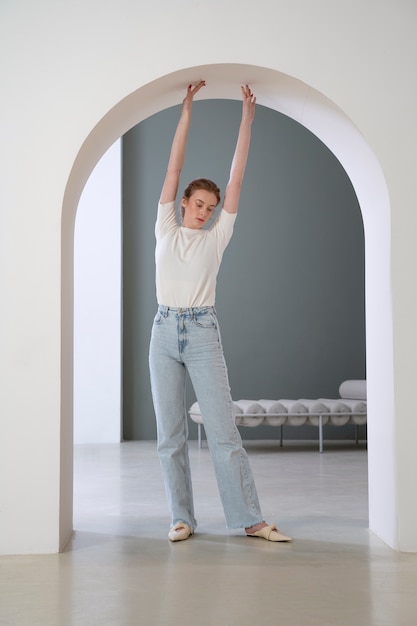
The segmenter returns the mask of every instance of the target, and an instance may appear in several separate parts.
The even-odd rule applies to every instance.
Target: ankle
[[[245,532],[250,534],[258,531],[267,526],[266,522],[264,521],[249,527],[245,527]]]

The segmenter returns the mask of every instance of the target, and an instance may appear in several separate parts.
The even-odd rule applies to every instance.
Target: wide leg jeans
[[[200,408],[228,528],[242,528],[251,526],[263,520],[252,473],[246,451],[242,448],[242,441],[235,423],[235,417],[226,367],[216,313],[214,307],[179,309],[159,306],[153,325],[149,357],[152,393],[157,423],[158,454],[162,469],[171,517],[172,526],[179,521],[186,522],[193,530],[196,526],[188,449],[188,427],[185,394],[186,371],[189,374]]]

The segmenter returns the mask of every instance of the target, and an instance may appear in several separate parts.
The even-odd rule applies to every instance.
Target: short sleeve
[[[218,240],[220,244],[222,249],[224,250],[228,244],[232,236],[235,222],[236,221],[237,213],[229,213],[223,209],[219,212],[219,215],[212,228],[211,232]]]
[[[164,204],[160,203],[158,205],[157,218],[155,226],[155,234],[157,238],[162,235],[170,232],[174,232],[179,227],[177,222],[176,215],[175,203],[176,202],[172,201]]]

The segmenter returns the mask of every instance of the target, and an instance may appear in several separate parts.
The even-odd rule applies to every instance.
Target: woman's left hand
[[[248,85],[246,85],[241,87],[242,93],[243,102],[242,115],[242,119],[246,119],[250,122],[252,122],[254,118],[255,112],[256,98],[252,92]]]

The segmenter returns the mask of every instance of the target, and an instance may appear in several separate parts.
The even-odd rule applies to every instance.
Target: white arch
[[[387,187],[380,165],[364,139],[347,116],[322,94],[298,80],[274,70],[240,64],[219,64],[185,69],[165,76],[139,89],[120,102],[100,121],[87,138],[79,152],[69,178],[63,203],[62,236],[63,348],[61,486],[61,546],[71,532],[72,483],[72,450],[70,446],[72,427],[72,344],[73,226],[79,198],[84,185],[95,165],[110,145],[125,132],[150,115],[180,102],[186,84],[204,78],[208,83],[202,97],[236,99],[240,84],[250,81],[259,103],[293,118],[320,138],[341,162],[354,187],[362,212],[365,232],[368,411],[369,520],[371,529],[392,547],[398,534],[396,485],[395,480],[393,366],[390,272],[390,209]]]

